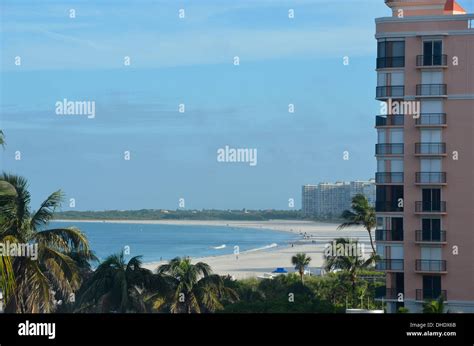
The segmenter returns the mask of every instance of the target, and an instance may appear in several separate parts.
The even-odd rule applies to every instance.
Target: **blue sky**
[[[29,179],[35,206],[53,190],[61,188],[69,198],[76,198],[76,210],[160,208],[176,209],[179,197],[185,199],[187,208],[288,208],[288,198],[294,198],[299,209],[301,185],[323,181],[366,179],[374,176],[376,164],[373,156],[376,133],[372,126],[379,107],[374,99],[375,61],[374,18],[391,15],[383,1],[355,0],[155,1],[104,1],[97,4],[91,1],[17,1],[1,1],[1,60],[0,125],[7,137],[7,146],[0,154],[1,169],[23,175]],[[63,99],[96,101],[96,118],[55,115],[55,102]],[[244,163],[218,163],[215,152],[226,145],[237,148],[257,148],[258,164],[254,168]],[[123,151],[131,151],[131,161],[123,161]],[[130,56],[131,66],[123,66],[124,56]],[[240,66],[233,66],[233,56],[240,56]],[[288,103],[295,104],[295,114],[288,113]],[[185,9],[185,19],[178,19],[179,8]],[[288,19],[289,8],[295,9],[295,19]],[[472,1],[463,1],[463,5],[472,12]],[[185,113],[177,112],[180,102],[186,105]],[[21,56],[21,66],[14,65],[15,56]],[[350,160],[343,160],[344,150],[350,151]],[[15,151],[21,151],[21,160],[14,160]],[[342,63],[344,55],[350,58],[349,66]],[[70,8],[75,10],[76,18],[69,18]]]

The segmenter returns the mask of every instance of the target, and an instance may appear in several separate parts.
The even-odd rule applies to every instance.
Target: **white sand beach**
[[[224,226],[240,228],[268,229],[296,233],[299,238],[292,245],[280,244],[276,247],[271,249],[243,252],[239,253],[238,260],[234,254],[199,258],[193,258],[194,262],[202,261],[209,264],[215,273],[222,275],[231,275],[238,279],[256,277],[272,271],[278,267],[282,267],[291,272],[295,271],[291,263],[291,257],[298,252],[304,252],[312,258],[310,270],[314,271],[314,269],[323,265],[323,251],[325,245],[335,238],[343,237],[358,238],[362,244],[368,245],[368,233],[361,227],[356,227],[343,230],[337,230],[337,224],[303,221],[272,220],[268,221],[229,221],[225,220],[213,221],[182,220],[90,220],[90,222],[125,223],[158,224],[183,225],[218,226]],[[145,268],[155,270],[162,262],[144,263]]]

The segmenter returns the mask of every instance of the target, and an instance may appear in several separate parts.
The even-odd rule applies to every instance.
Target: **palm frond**
[[[78,228],[70,227],[69,228],[53,229],[36,232],[37,233],[33,236],[33,240],[39,243],[44,243],[51,247],[55,247],[63,251],[81,251],[85,254],[92,256],[87,238],[84,233],[77,229]]]
[[[12,261],[9,256],[0,256],[0,288],[3,293],[5,301],[8,302],[16,287],[15,278]]]
[[[74,261],[68,256],[52,248],[47,247],[43,247],[40,254],[41,260],[45,265],[50,275],[58,285],[64,294],[69,294],[79,287],[80,282],[79,271]]]
[[[4,134],[2,130],[0,130],[0,146],[4,147],[5,145],[5,138]]]
[[[54,192],[49,196],[43,202],[38,210],[34,214],[31,219],[31,225],[32,229],[36,230],[45,225],[53,218],[54,211],[59,207],[63,198],[63,194],[61,190],[59,190]]]

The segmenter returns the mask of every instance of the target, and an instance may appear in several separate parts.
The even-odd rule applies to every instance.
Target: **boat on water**
[[[211,247],[214,249],[222,249],[227,247],[225,246],[227,245],[223,244],[219,246]]]

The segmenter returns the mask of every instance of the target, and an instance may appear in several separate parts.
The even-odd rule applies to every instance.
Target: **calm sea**
[[[48,228],[66,227],[73,226],[77,227],[86,234],[94,252],[101,260],[111,254],[120,252],[127,246],[130,250],[130,257],[139,255],[143,256],[142,261],[149,262],[172,259],[177,256],[187,256],[194,257],[213,256],[234,253],[234,247],[238,246],[240,252],[265,248],[267,252],[287,244],[299,238],[296,234],[263,229],[248,229],[231,227],[175,225],[151,224],[88,222],[65,222],[51,222]]]

